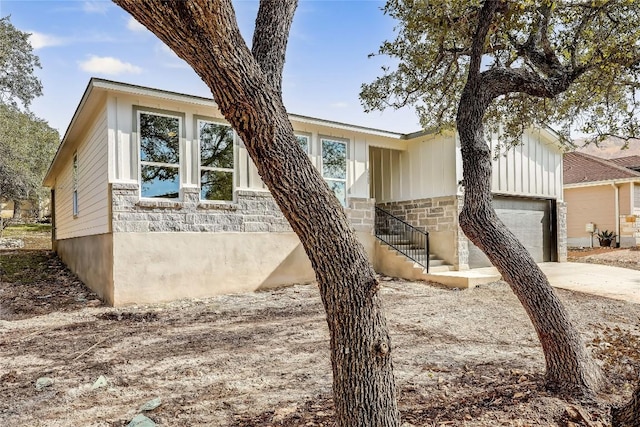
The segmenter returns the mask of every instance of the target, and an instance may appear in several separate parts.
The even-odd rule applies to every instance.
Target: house
[[[286,284],[310,282],[316,277],[300,243],[263,184],[243,144],[224,119],[211,99],[93,78],[88,85],[43,183],[52,189],[53,248],[79,278],[111,304],[118,305],[255,290]],[[469,243],[456,223],[463,196],[461,157],[456,133],[434,134],[426,132],[403,134],[290,114],[297,139],[343,205],[377,272],[409,278],[421,277],[429,263],[433,269],[462,270],[489,263],[479,250]],[[561,151],[554,134],[544,128],[528,131],[520,145],[495,161],[493,183],[497,213],[523,240],[537,261],[566,260]],[[378,240],[399,235],[393,226],[381,226],[382,215],[387,220],[429,234],[428,239],[396,243],[395,247],[412,257],[412,261]],[[428,243],[430,255],[410,255],[410,249]],[[378,221],[377,240],[373,224]]]
[[[567,206],[567,245],[573,247],[587,247],[600,245],[598,239],[593,237],[587,226],[592,227],[594,233],[605,230],[615,232],[617,236],[616,244],[622,247],[634,246],[640,243],[640,173],[635,169],[640,169],[640,156],[631,156],[608,160],[584,153],[573,152],[564,154],[564,195]]]

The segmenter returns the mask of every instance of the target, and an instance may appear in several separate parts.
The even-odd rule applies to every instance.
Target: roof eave
[[[616,184],[635,183],[640,183],[640,177],[633,177],[629,178],[615,179],[596,181],[588,181],[579,183],[563,184],[563,188],[568,189],[575,188],[596,186]]]

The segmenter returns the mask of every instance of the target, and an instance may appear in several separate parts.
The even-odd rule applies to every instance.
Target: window
[[[148,198],[163,198],[174,199],[179,197],[180,182],[179,177],[179,160],[181,125],[181,119],[178,117],[146,112],[139,112],[138,116],[140,148],[140,163],[141,197]]]
[[[310,154],[310,137],[306,135],[300,135],[296,134],[295,136],[298,142],[305,153]]]
[[[72,195],[72,212],[74,217],[78,215],[79,211],[78,200],[78,156],[75,152],[73,157],[72,176],[72,186],[73,190]]]
[[[198,121],[198,135],[200,151],[200,200],[206,200],[233,201],[234,166],[234,131],[229,125],[204,121]]]
[[[346,166],[347,154],[347,147],[346,142],[327,139],[321,139],[322,155],[322,174],[325,180],[342,205],[346,207],[346,184],[347,170]]]

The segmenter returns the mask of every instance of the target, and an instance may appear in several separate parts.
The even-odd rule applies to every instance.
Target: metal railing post
[[[427,272],[429,271],[429,233],[418,229],[410,224],[398,218],[386,211],[376,206],[375,209],[375,228],[374,232],[377,238],[412,260],[426,268]],[[424,260],[420,257],[423,248],[425,251]],[[420,241],[424,238],[424,244]],[[400,248],[400,246],[406,246],[406,248]]]

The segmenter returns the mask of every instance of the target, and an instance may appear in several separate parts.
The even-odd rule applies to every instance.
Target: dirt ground
[[[316,286],[296,286],[272,291],[115,309],[106,307],[48,251],[0,251],[0,426],[125,426],[140,412],[161,426],[333,426],[328,332]],[[382,293],[393,341],[393,354],[402,418],[406,426],[607,426],[609,405],[628,399],[640,367],[640,305],[564,291],[558,292],[593,352],[602,365],[609,381],[599,404],[561,400],[543,388],[544,360],[534,332],[519,302],[503,282],[463,291],[446,289],[423,283],[382,278]],[[161,405],[143,412],[140,406],[157,397]]]
[[[581,262],[602,264],[638,270],[640,270],[640,247],[628,248],[601,248],[592,248],[570,249],[568,253],[568,260],[574,262]]]

